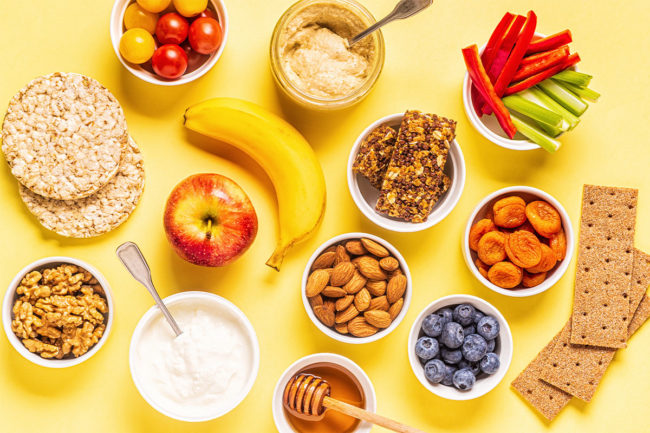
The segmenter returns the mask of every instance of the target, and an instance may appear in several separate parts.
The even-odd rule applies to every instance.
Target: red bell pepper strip
[[[564,45],[560,47],[550,51],[542,52],[527,56],[523,58],[519,69],[524,66],[537,62],[542,59],[546,58],[555,54],[559,52],[566,52],[568,56],[570,52],[568,45]]]
[[[503,69],[494,85],[495,91],[499,97],[503,96],[506,89],[511,82],[518,68],[535,33],[537,18],[536,14],[532,10],[528,12],[526,23]]]
[[[477,45],[472,45],[462,50],[468,73],[474,85],[494,112],[504,132],[512,139],[517,131],[513,123],[509,112],[501,100],[496,94],[493,86],[487,74],[479,56]]]
[[[539,83],[576,64],[581,60],[577,53],[572,54],[561,63],[548,69],[542,71],[528,78],[509,86],[503,95],[506,96],[523,91]]]
[[[527,55],[552,50],[566,44],[572,42],[572,36],[570,30],[565,30],[558,33],[538,40],[531,43],[528,48],[526,52]]]
[[[536,62],[529,63],[521,66],[516,72],[511,82],[517,82],[536,74],[544,70],[561,63],[567,58],[569,57],[569,48],[565,46],[563,48],[550,52],[548,56],[539,58]]]

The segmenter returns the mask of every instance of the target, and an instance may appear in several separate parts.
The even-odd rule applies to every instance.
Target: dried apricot
[[[518,230],[508,236],[505,248],[508,258],[516,265],[523,268],[529,268],[538,265],[542,258],[542,250],[541,243],[536,235],[524,230]]]
[[[520,196],[510,196],[499,200],[493,205],[494,223],[498,226],[506,228],[513,228],[522,225],[526,220],[526,203]]]
[[[496,231],[485,233],[478,243],[478,256],[481,261],[488,265],[492,265],[505,259],[506,255],[505,245],[507,238],[506,234]]]
[[[548,246],[544,244],[541,244],[542,254],[542,258],[538,264],[532,267],[526,268],[526,271],[533,273],[544,273],[550,270],[554,267],[557,262],[557,257],[554,251]]]
[[[532,274],[524,271],[522,281],[522,286],[529,288],[534,287],[540,284],[545,281],[546,277],[546,272]]]
[[[517,230],[524,230],[536,235],[537,233],[531,223],[527,220],[526,222],[517,228]]]
[[[475,264],[479,272],[484,278],[488,278],[488,272],[490,267],[484,263],[479,259],[476,259]]]
[[[488,272],[488,280],[499,287],[508,289],[516,287],[521,283],[523,276],[523,270],[512,263],[508,262],[500,262],[493,265]]]
[[[469,235],[469,245],[472,250],[477,251],[478,247],[479,240],[488,232],[498,230],[491,219],[481,219],[471,227]]]
[[[558,261],[560,261],[564,259],[566,255],[567,245],[565,233],[563,229],[560,229],[560,231],[552,235],[549,239],[549,244],[550,248],[554,251]]]
[[[530,203],[526,206],[525,211],[526,216],[538,234],[548,238],[553,234],[559,232],[562,227],[561,217],[555,208],[545,201],[541,201],[537,200]]]

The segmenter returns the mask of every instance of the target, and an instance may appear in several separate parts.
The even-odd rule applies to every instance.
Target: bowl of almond
[[[379,237],[365,233],[348,233],[334,237],[320,246],[311,257],[306,265],[302,281],[302,297],[305,310],[312,321],[322,332],[338,341],[355,344],[367,343],[378,340],[393,331],[403,319],[410,303],[412,290],[410,271],[403,257],[395,247]]]

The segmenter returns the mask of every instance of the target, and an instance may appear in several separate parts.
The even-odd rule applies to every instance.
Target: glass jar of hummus
[[[361,5],[353,0],[301,0],[289,8],[279,20],[274,30],[270,46],[271,69],[280,88],[294,101],[309,108],[324,109],[338,109],[350,106],[358,102],[368,94],[380,74],[384,61],[384,41],[380,29],[351,47],[347,43],[347,39],[357,34],[375,22],[374,17]]]

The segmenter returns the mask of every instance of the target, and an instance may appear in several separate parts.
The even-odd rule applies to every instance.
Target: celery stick
[[[557,128],[560,126],[563,120],[562,116],[522,97],[516,94],[501,98],[505,105],[509,110],[513,110],[526,116],[534,120],[551,126]]]
[[[535,122],[533,123],[545,132],[552,137],[557,137],[563,132],[561,129],[539,122]]]
[[[565,87],[559,84],[551,79],[547,79],[538,84],[538,87],[557,102],[568,110],[574,115],[579,116],[585,112],[588,107],[588,105]]]
[[[517,93],[525,98],[561,115],[564,120],[563,125],[559,128],[564,131],[572,129],[580,122],[579,118],[571,113],[559,104],[549,97],[537,87],[533,87],[521,92]]]
[[[577,86],[584,87],[588,86],[590,82],[593,77],[590,75],[572,70],[569,69],[562,71],[552,77],[561,81],[570,83]]]
[[[561,84],[581,98],[586,99],[595,103],[601,95],[597,92],[587,87],[580,87],[567,82],[560,82],[557,84]]]
[[[515,115],[512,115],[511,118],[513,123],[519,132],[541,147],[548,152],[553,153],[561,146],[561,143],[553,138],[547,135],[542,131]]]

